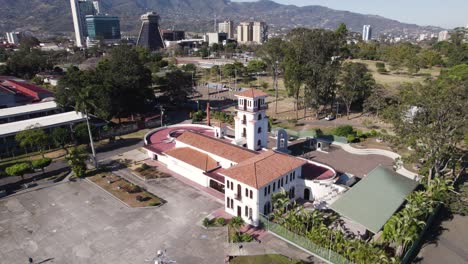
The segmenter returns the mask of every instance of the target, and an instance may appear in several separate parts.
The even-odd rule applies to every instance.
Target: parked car
[[[330,114],[326,116],[325,119],[325,120],[330,121],[334,120],[336,117],[334,114]]]

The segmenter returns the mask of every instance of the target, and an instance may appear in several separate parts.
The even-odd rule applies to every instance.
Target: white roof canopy
[[[8,136],[13,135],[29,127],[34,126],[42,127],[43,128],[59,126],[64,124],[80,122],[85,120],[85,116],[82,114],[74,111],[69,112],[37,118],[14,122],[3,124],[0,125],[0,137]]]

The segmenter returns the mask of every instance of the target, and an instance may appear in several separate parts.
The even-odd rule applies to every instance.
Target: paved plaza
[[[275,253],[306,260],[312,263],[322,263],[306,253],[269,234],[264,235],[261,243],[245,244],[240,252],[237,245],[227,243],[226,232],[224,228],[207,230],[200,226],[201,220],[211,213],[222,208],[222,204],[211,196],[172,177],[152,182],[149,189],[168,202],[159,208],[130,208],[110,195],[86,180],[60,183],[54,186],[14,195],[0,200],[0,263],[26,263],[31,256],[36,263],[149,263],[159,249],[167,249],[167,255],[178,263],[224,263],[225,255],[235,255]]]
[[[14,196],[0,200],[0,263],[27,263],[28,257],[32,257],[36,263],[49,260],[43,263],[145,263],[145,260],[153,258],[158,249],[167,249],[167,254],[178,263],[221,263],[225,255],[225,234],[223,230],[206,230],[195,224],[221,205],[196,190],[173,179],[164,185],[172,194],[168,203],[158,208],[141,209],[129,208],[88,182],[83,180],[61,184],[51,187]]]

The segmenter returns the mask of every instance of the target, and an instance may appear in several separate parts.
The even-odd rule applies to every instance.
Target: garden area
[[[229,221],[228,228],[228,238],[230,243],[253,242],[254,238],[251,234],[241,232],[241,228],[243,227],[245,223],[243,219],[240,217],[234,217]]]
[[[306,262],[299,260],[292,260],[289,258],[282,255],[274,254],[268,254],[264,255],[244,256],[236,256],[231,259],[230,259],[229,263],[232,264],[305,264]]]
[[[405,205],[387,221],[382,230],[374,236],[370,235],[355,234],[349,231],[345,224],[335,212],[328,210],[319,210],[309,211],[289,200],[285,191],[277,193],[272,197],[273,211],[267,218],[262,218],[262,225],[272,232],[318,255],[335,263],[409,263],[420,245],[421,239],[427,228],[427,224],[441,205],[447,201],[451,188],[451,182],[447,180],[434,179],[431,184],[409,195]]]
[[[117,176],[109,173],[101,173],[87,178],[102,188],[113,195],[120,200],[126,204],[132,207],[143,207],[158,206],[164,203],[162,199],[148,192],[142,188],[129,182],[128,181]]]
[[[204,218],[202,223],[205,228],[214,227],[221,227],[226,226],[227,222],[225,218],[221,217],[216,218],[208,219],[210,218]]]

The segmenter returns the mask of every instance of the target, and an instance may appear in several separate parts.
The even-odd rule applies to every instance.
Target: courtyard
[[[0,257],[3,263],[27,263],[29,256],[37,263],[142,263],[155,257],[157,250],[166,249],[169,257],[180,263],[221,263],[225,256],[225,233],[222,229],[207,231],[196,224],[200,219],[221,206],[219,203],[172,178],[159,184],[161,189],[165,188],[172,197],[167,197],[168,203],[158,208],[141,209],[129,208],[87,181],[68,182],[47,188],[9,197],[0,201]]]

